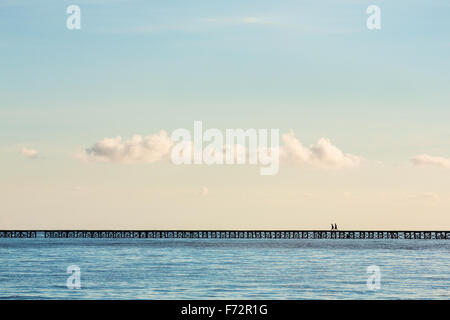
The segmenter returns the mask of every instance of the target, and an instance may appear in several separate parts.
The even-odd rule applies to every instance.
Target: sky
[[[209,229],[329,229],[331,223],[337,223],[340,229],[421,229],[450,230],[450,26],[448,1],[282,0],[177,1],[111,0],[55,1],[0,0],[0,229]],[[191,130],[196,119],[202,121],[205,128],[279,128],[281,160],[278,175],[261,176],[257,165],[173,165],[167,155],[171,132],[179,128]],[[78,5],[81,10],[81,30],[69,30],[66,25],[68,5]],[[378,5],[381,11],[381,30],[369,30],[366,25],[368,5]]]

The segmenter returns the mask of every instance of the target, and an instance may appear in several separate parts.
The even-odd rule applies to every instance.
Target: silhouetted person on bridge
[[[334,230],[338,230],[337,224],[334,225]]]

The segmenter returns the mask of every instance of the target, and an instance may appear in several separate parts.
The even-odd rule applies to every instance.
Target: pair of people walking
[[[333,231],[334,230],[338,230],[337,224],[331,224],[331,230]]]

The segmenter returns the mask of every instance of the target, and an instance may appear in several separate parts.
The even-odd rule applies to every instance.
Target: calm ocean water
[[[281,240],[195,239],[41,239],[0,239],[0,299],[7,299],[419,299],[450,299],[450,241],[418,240]],[[81,290],[69,290],[65,282],[69,276],[65,271],[69,265],[78,265],[81,270]],[[379,266],[381,273],[381,286],[379,290],[372,291],[367,288],[367,268],[370,264]]]

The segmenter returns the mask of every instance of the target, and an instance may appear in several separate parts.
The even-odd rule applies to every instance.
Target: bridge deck
[[[450,231],[388,231],[376,230],[372,231],[362,230],[340,230],[336,231],[324,230],[0,230],[0,238],[139,238],[162,239],[168,238],[173,239],[419,239],[450,240]]]

